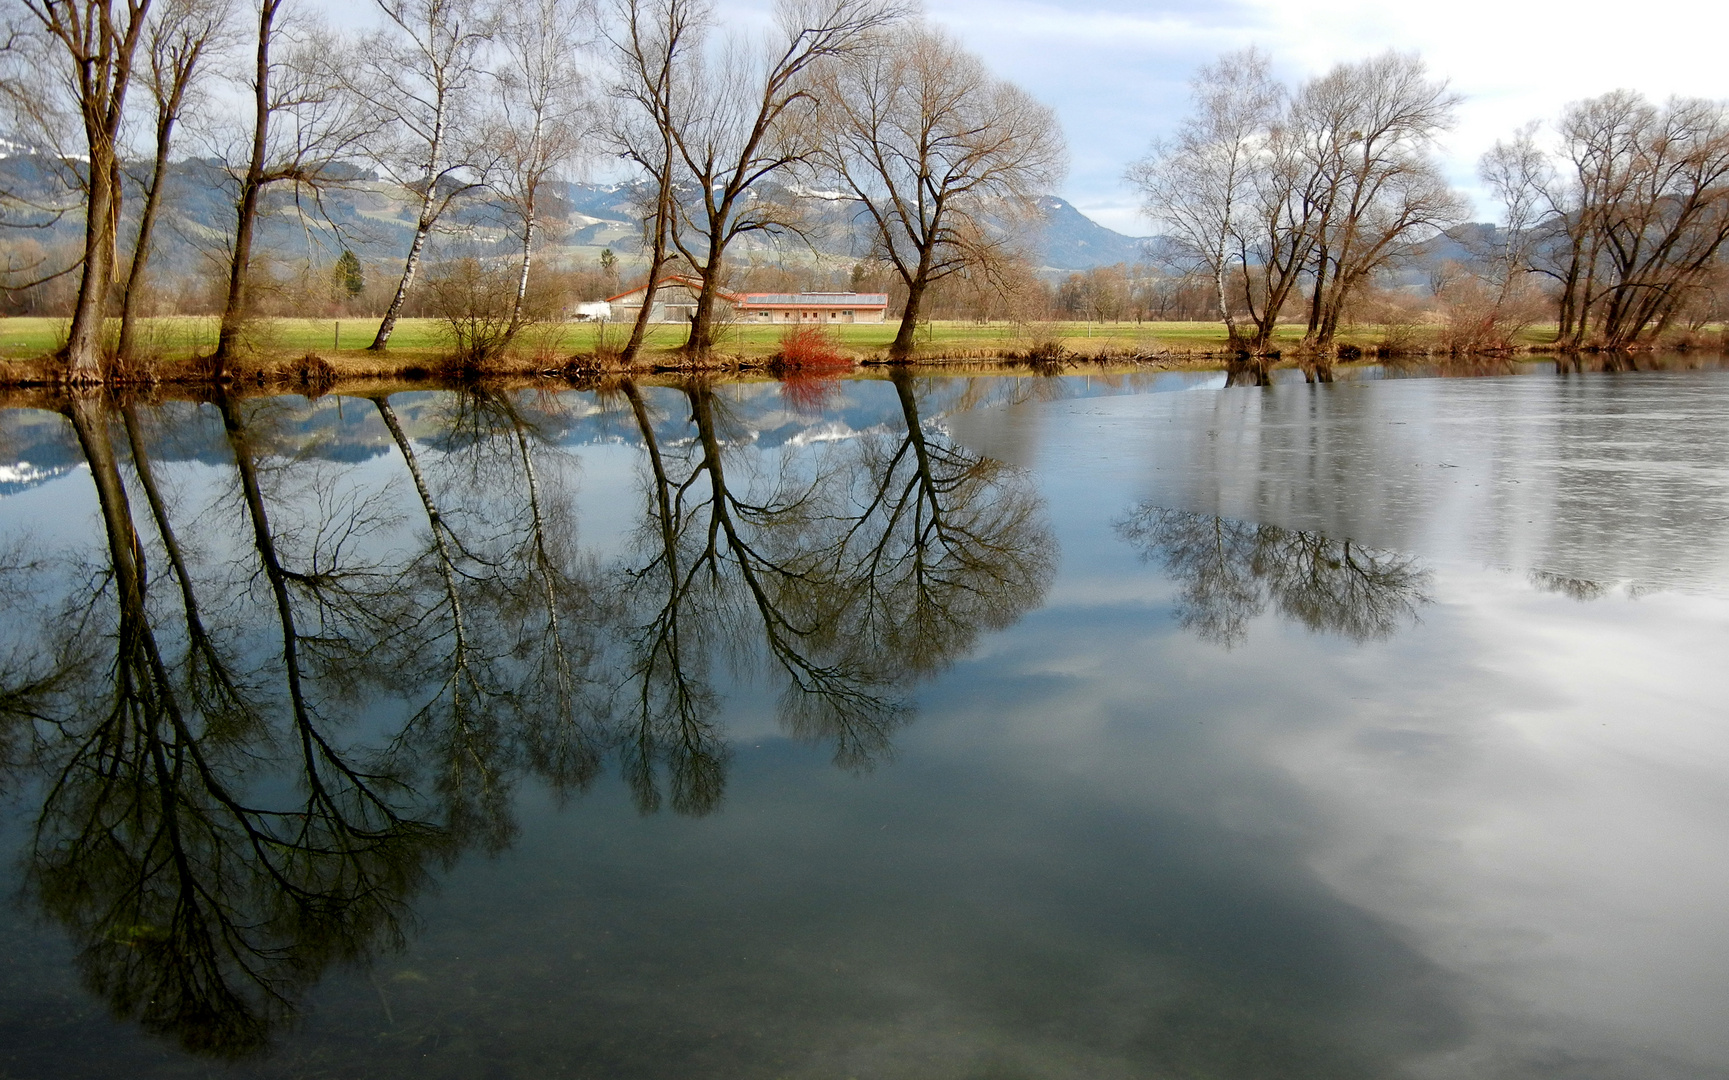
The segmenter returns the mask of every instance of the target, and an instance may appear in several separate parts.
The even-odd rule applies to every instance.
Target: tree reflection
[[[641,810],[707,814],[722,803],[728,755],[720,678],[765,675],[779,692],[779,720],[790,735],[831,745],[838,765],[865,769],[889,752],[892,733],[911,716],[907,691],[1042,598],[1055,546],[1026,476],[953,447],[921,418],[917,383],[902,372],[892,379],[899,421],[869,435],[798,453],[741,452],[746,440],[714,386],[696,381],[654,396],[677,403],[677,421],[659,415],[640,386],[627,380],[615,390],[643,447],[643,512],[626,556],[605,564],[578,548],[572,464],[556,444],[562,404],[484,389],[434,397],[364,399],[394,475],[338,463],[296,431],[292,405],[222,396],[187,419],[222,478],[200,504],[160,475],[148,410],[76,397],[62,410],[90,468],[104,541],[81,560],[0,552],[0,589],[12,603],[11,648],[0,648],[0,759],[9,789],[40,791],[26,860],[28,893],[74,939],[85,984],[115,1011],[204,1055],[238,1056],[261,1050],[331,963],[362,962],[403,941],[411,901],[438,865],[473,847],[499,850],[514,836],[512,791],[528,776],[567,796],[585,790],[614,754]]]
[[[847,469],[836,502],[852,512],[833,512],[824,519],[834,533],[827,552],[845,602],[832,639],[858,662],[886,663],[881,677],[891,682],[930,675],[970,648],[981,631],[1005,628],[1042,599],[1054,568],[1055,542],[1045,521],[1039,496],[1020,471],[931,436],[921,418],[912,376],[899,369],[891,376],[901,413],[901,430],[892,436],[877,434],[858,443],[857,467]]]
[[[424,859],[442,846],[441,829],[404,811],[394,778],[366,770],[339,748],[305,692],[289,581],[315,588],[339,575],[329,562],[316,574],[290,571],[280,562],[237,411],[223,403],[257,545],[282,626],[282,676],[291,708],[275,731],[258,722],[267,708],[263,669],[242,680],[211,642],[198,613],[194,584],[183,580],[177,611],[152,602],[147,562],[106,419],[86,398],[67,407],[97,489],[108,557],[68,620],[77,628],[61,655],[74,656],[59,700],[42,712],[40,760],[48,775],[28,866],[28,884],[46,911],[74,934],[85,983],[120,1015],[135,1016],[149,1029],[174,1035],[190,1050],[233,1056],[260,1048],[302,990],[336,960],[358,960],[399,937],[406,900],[423,878]],[[292,790],[267,781],[293,777]]]
[[[794,736],[832,745],[837,765],[866,769],[888,752],[890,736],[910,715],[905,693],[912,682],[944,668],[984,630],[1005,626],[1043,597],[1055,546],[1025,475],[930,437],[920,416],[913,378],[901,370],[891,376],[900,412],[899,432],[845,441],[826,454],[782,457],[742,485],[733,477],[728,452],[730,417],[711,384],[697,380],[680,387],[688,417],[688,436],[666,447],[640,386],[628,379],[618,386],[647,450],[645,526],[637,534],[636,559],[624,572],[628,653],[621,693],[632,719],[623,740],[627,769],[641,809],[652,810],[661,804],[659,774],[665,772],[675,808],[688,814],[712,811],[722,795],[724,752],[714,733],[710,654],[721,652],[746,667],[755,659],[779,677],[779,722]]]
[[[1527,577],[1532,586],[1540,591],[1559,594],[1574,600],[1584,602],[1598,600],[1609,594],[1611,590],[1607,583],[1535,569],[1528,572]]]
[[[565,485],[569,464],[552,444],[552,426],[560,418],[557,404],[537,415],[514,396],[475,386],[443,397],[433,444],[440,450],[452,501],[460,506],[468,534],[460,540],[417,480],[430,531],[450,530],[451,543],[437,550],[453,631],[458,624],[459,581],[473,597],[474,619],[465,639],[472,670],[485,672],[475,689],[508,728],[514,754],[563,796],[584,790],[600,772],[605,740],[604,672],[599,671],[601,641],[611,621],[605,587],[592,563],[577,548],[572,496]],[[420,475],[413,447],[392,418],[392,438],[414,475]],[[460,566],[451,558],[460,550]]]
[[[1143,504],[1117,524],[1118,533],[1149,559],[1158,559],[1181,587],[1176,610],[1179,624],[1207,640],[1231,648],[1246,640],[1247,624],[1270,607],[1313,631],[1337,634],[1359,643],[1385,639],[1416,620],[1419,609],[1429,603],[1430,572],[1413,557],[1301,530],[1290,530]]]

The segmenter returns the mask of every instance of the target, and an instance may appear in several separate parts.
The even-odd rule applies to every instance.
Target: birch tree
[[[1191,83],[1192,110],[1170,143],[1156,146],[1152,155],[1130,167],[1128,178],[1140,189],[1146,214],[1161,224],[1212,282],[1217,311],[1233,348],[1244,348],[1236,321],[1235,275],[1250,275],[1249,249],[1267,215],[1257,206],[1257,197],[1268,193],[1269,143],[1284,103],[1284,91],[1270,76],[1268,57],[1252,47],[1202,67]]]
[[[415,225],[398,285],[369,349],[385,350],[419,268],[426,242],[441,218],[460,198],[484,188],[487,150],[480,125],[485,51],[494,34],[498,17],[483,0],[376,0],[390,27],[368,41],[362,79],[367,103],[381,124],[368,156],[389,180],[410,192],[415,208]]]
[[[583,103],[584,76],[578,64],[593,37],[594,12],[587,0],[526,0],[505,14],[499,37],[504,63],[499,82],[501,160],[497,188],[519,247],[518,272],[506,339],[523,326],[536,237],[541,228],[547,183],[578,154],[585,130]]]

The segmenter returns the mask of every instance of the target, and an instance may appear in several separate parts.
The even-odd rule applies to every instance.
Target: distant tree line
[[[725,34],[703,0],[375,0],[380,27],[360,37],[338,35],[302,0],[1,0],[0,97],[6,128],[55,173],[66,198],[47,203],[27,191],[0,191],[0,224],[37,232],[64,219],[83,221],[81,249],[58,261],[41,244],[7,243],[6,285],[11,294],[76,281],[63,360],[71,381],[100,382],[106,362],[136,352],[167,177],[188,139],[222,169],[233,208],[223,236],[198,238],[219,272],[220,333],[209,365],[217,377],[247,347],[250,321],[268,307],[272,254],[260,249],[260,222],[282,211],[335,238],[320,269],[309,255],[305,285],[325,284],[335,303],[356,304],[389,290],[372,349],[386,350],[398,319],[422,304],[461,294],[500,327],[490,347],[503,346],[536,315],[535,291],[553,181],[578,162],[611,158],[632,168],[638,186],[648,289],[674,270],[701,283],[687,350],[700,356],[714,346],[721,297],[735,276],[734,243],[751,233],[810,238],[817,204],[858,206],[879,266],[899,283],[904,321],[894,351],[907,355],[927,297],[945,281],[963,278],[1006,290],[1026,269],[1015,239],[1063,170],[1064,148],[1053,114],[896,0],[778,0],[771,30]],[[407,252],[392,270],[332,264],[351,245],[323,212],[328,196],[382,179],[410,202]],[[477,232],[466,211],[482,203],[493,215],[488,231],[514,253],[439,260],[425,281],[434,243]],[[640,325],[625,352],[641,347]]]

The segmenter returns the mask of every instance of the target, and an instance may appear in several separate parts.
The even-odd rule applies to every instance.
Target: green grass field
[[[1224,348],[1224,328],[1217,322],[1015,323],[952,321],[927,324],[918,334],[919,350],[935,355],[977,355],[1026,349],[1037,340],[1057,338],[1072,350],[1084,353],[1106,348],[1205,352]],[[313,352],[338,363],[345,358],[378,357],[364,352],[378,326],[377,318],[314,319],[275,318],[259,320],[251,333],[260,353],[291,357]],[[622,345],[630,329],[624,324],[569,323],[531,328],[518,342],[518,351],[565,356],[592,351],[598,344]],[[178,316],[146,320],[140,339],[151,353],[167,360],[209,352],[216,342],[217,318]],[[53,352],[63,341],[68,321],[62,318],[0,317],[0,360],[34,359]],[[400,361],[439,357],[447,346],[443,325],[434,319],[402,319],[391,339],[391,354]],[[716,341],[721,352],[748,357],[771,356],[785,328],[772,325],[727,326]],[[896,323],[826,326],[843,348],[862,357],[884,354],[895,336]],[[652,327],[648,343],[651,352],[675,350],[686,339],[685,327],[671,324]],[[1340,335],[1341,343],[1368,345],[1384,340],[1384,327],[1358,324]],[[1535,345],[1553,339],[1553,327],[1536,327],[1524,339]],[[1282,326],[1275,340],[1294,343],[1302,338],[1301,326]]]

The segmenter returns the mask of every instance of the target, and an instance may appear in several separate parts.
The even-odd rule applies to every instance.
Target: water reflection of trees
[[[342,745],[306,681],[315,656],[332,659],[334,643],[359,641],[353,621],[320,621],[315,639],[304,634],[304,607],[328,614],[353,601],[338,558],[345,529],[323,530],[313,540],[305,567],[285,563],[265,503],[258,466],[237,409],[222,403],[256,561],[280,632],[278,661],[239,667],[238,654],[219,647],[204,614],[199,581],[193,579],[145,454],[136,472],[160,534],[148,548],[165,552],[175,596],[163,597],[118,462],[111,420],[89,400],[77,400],[66,408],[95,483],[108,556],[85,577],[90,589],[63,597],[53,649],[57,688],[34,710],[36,755],[44,789],[27,862],[28,884],[45,911],[71,931],[85,983],[116,1010],[199,1051],[231,1055],[258,1048],[301,992],[333,961],[361,959],[398,936],[406,902],[422,879],[425,860],[445,844],[444,831],[402,797],[402,782]],[[122,412],[130,441],[142,451],[135,415]]]
[[[1216,516],[1142,505],[1117,524],[1119,534],[1141,551],[1143,558],[1159,560],[1180,587],[1176,610],[1179,623],[1209,641],[1231,647],[1245,640],[1248,623],[1270,608],[1314,631],[1334,633],[1360,643],[1385,639],[1416,620],[1419,609],[1429,603],[1430,572],[1412,556],[1372,548],[1310,532],[1242,522]]]
[[[474,845],[497,850],[513,836],[512,788],[531,776],[564,796],[582,792],[615,757],[642,810],[708,813],[722,801],[728,751],[718,717],[726,674],[770,676],[788,733],[832,745],[837,764],[860,769],[879,759],[909,714],[908,688],[1038,601],[1051,573],[1052,541],[1025,477],[963,452],[927,431],[912,380],[897,377],[894,429],[798,455],[748,452],[723,399],[706,383],[684,385],[663,417],[634,382],[616,391],[645,451],[643,516],[626,559],[604,564],[578,547],[572,460],[554,444],[560,404],[485,391],[411,400],[409,423],[391,395],[366,401],[395,454],[396,479],[383,485],[296,442],[283,404],[221,398],[198,414],[224,479],[201,504],[159,475],[149,411],[78,398],[64,407],[93,479],[104,540],[83,562],[22,549],[0,552],[0,585],[13,612],[0,658],[0,755],[9,788],[40,793],[26,864],[28,893],[74,940],[85,985],[115,1011],[204,1054],[241,1055],[260,1049],[332,963],[365,961],[402,941],[412,899],[438,865]]]
[[[907,684],[944,667],[985,629],[1003,627],[1042,597],[1052,566],[1053,544],[1031,488],[1020,474],[928,435],[911,376],[898,372],[892,379],[900,415],[898,430],[840,443],[829,453],[788,457],[740,483],[726,448],[736,433],[724,402],[706,382],[682,388],[691,434],[666,447],[641,388],[627,379],[618,387],[648,453],[646,511],[626,577],[624,638],[629,644],[621,696],[628,704],[627,772],[642,808],[659,806],[663,772],[675,806],[686,813],[708,810],[720,798],[720,751],[712,727],[712,655],[765,665],[780,681],[779,716],[789,733],[832,744],[837,765],[864,768],[886,752],[891,731],[907,718]]]

